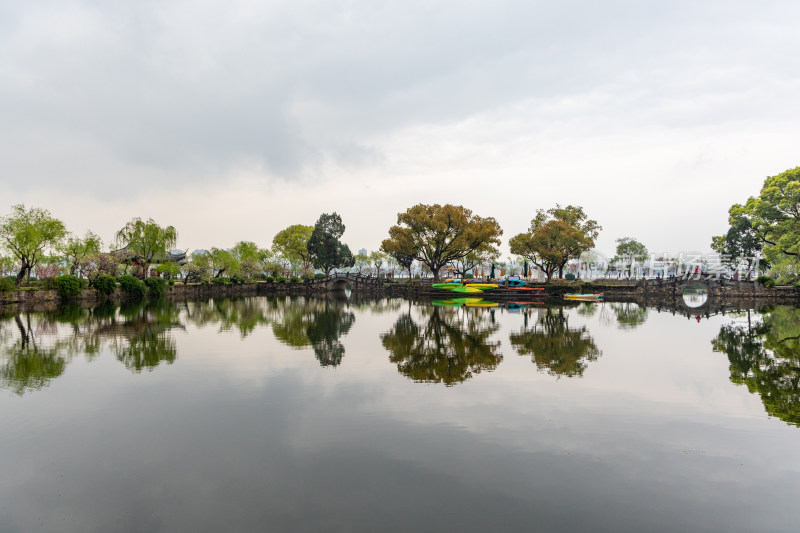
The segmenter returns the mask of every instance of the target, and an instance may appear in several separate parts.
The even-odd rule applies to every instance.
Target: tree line
[[[178,233],[172,225],[162,226],[151,219],[134,218],[117,231],[108,251],[102,251],[103,243],[91,230],[82,237],[70,233],[62,222],[42,208],[15,205],[8,216],[0,218],[0,246],[10,254],[0,258],[0,271],[15,273],[14,285],[29,283],[35,268],[37,278],[69,274],[92,281],[99,275],[133,274],[139,277],[157,276],[169,279],[181,276],[185,282],[209,279],[257,279],[267,275],[307,277],[319,272],[328,275],[333,269],[374,268],[380,273],[382,267],[406,270],[410,278],[412,266],[416,262],[438,280],[445,265],[464,277],[478,267],[498,261],[502,230],[494,218],[479,216],[463,206],[418,204],[397,215],[397,223],[390,228],[378,251],[354,256],[348,246],[340,241],[346,228],[337,212],[321,215],[314,226],[298,224],[287,227],[274,236],[271,247],[263,248],[251,241],[239,241],[231,247],[196,250],[190,258],[169,252],[177,243]],[[557,206],[547,211],[538,210],[528,230],[515,236],[508,242],[512,253],[542,270],[549,280],[557,273],[561,276],[565,265],[593,247],[601,226],[587,216],[580,206]]]

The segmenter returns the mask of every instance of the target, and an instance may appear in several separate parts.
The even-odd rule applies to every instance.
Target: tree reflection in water
[[[499,351],[500,341],[490,341],[489,337],[500,327],[493,320],[493,311],[462,308],[449,308],[428,306],[421,308],[422,320],[420,325],[414,321],[410,311],[401,315],[391,330],[381,336],[382,344],[390,353],[390,361],[397,364],[398,372],[418,382],[441,383],[450,386],[460,383],[483,371],[493,371],[503,358]]]
[[[713,351],[725,353],[730,361],[730,379],[733,383],[745,385],[751,393],[759,395],[768,414],[778,418],[791,425],[800,426],[800,309],[788,307],[775,307],[764,312],[760,321],[753,324],[748,310],[746,324],[735,323],[722,326],[718,335],[712,342]]]
[[[311,346],[321,366],[338,366],[342,361],[345,351],[344,347],[339,338],[348,333],[355,321],[355,315],[347,306],[347,301],[338,301],[332,298],[315,300],[309,299],[290,299],[276,300],[270,321],[274,336],[281,342],[293,348],[302,349]]]
[[[528,327],[526,314],[526,325],[520,332],[509,335],[511,344],[521,356],[529,355],[539,370],[545,370],[551,375],[557,376],[578,377],[582,376],[589,361],[595,361],[602,354],[589,334],[586,327],[572,328],[568,327],[568,319],[562,307],[556,308],[549,307],[544,309],[537,309],[540,315],[532,327]]]

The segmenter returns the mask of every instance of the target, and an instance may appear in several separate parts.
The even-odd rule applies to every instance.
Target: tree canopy
[[[713,237],[712,245],[717,252],[728,255],[732,261],[737,262],[744,258],[754,257],[760,251],[771,264],[790,262],[796,266],[800,258],[800,166],[775,176],[767,177],[758,197],[750,197],[744,205],[734,204],[729,211],[729,230],[725,235]]]
[[[314,230],[314,226],[308,226],[297,224],[283,229],[274,236],[272,248],[273,252],[281,255],[287,259],[291,264],[299,266],[304,271],[309,270],[313,264],[313,259],[308,247],[308,243]]]
[[[314,267],[324,270],[327,276],[332,269],[350,267],[354,266],[354,258],[348,246],[339,240],[345,231],[345,227],[339,215],[335,212],[331,214],[322,214],[316,223],[307,244],[307,249],[312,259]]]
[[[627,268],[631,266],[635,263],[644,263],[648,257],[648,251],[645,245],[635,239],[628,237],[624,237],[616,240],[617,244],[615,257],[610,262],[621,264],[623,268]]]
[[[42,260],[48,250],[55,250],[67,233],[64,224],[59,220],[55,218],[46,210],[35,208],[26,209],[23,204],[12,206],[12,211],[9,216],[0,218],[0,244],[11,252],[20,262],[20,268],[15,282],[18,286],[26,276],[29,282],[32,269]]]
[[[149,272],[149,265],[155,261],[163,261],[167,254],[168,249],[175,246],[177,241],[177,232],[173,226],[160,227],[152,218],[144,221],[140,218],[134,218],[116,233],[117,244],[133,253],[142,265],[146,277]]]
[[[437,204],[431,205],[419,204],[409,208],[406,212],[398,214],[397,223],[389,229],[389,238],[382,242],[381,249],[394,257],[410,256],[429,268],[434,275],[434,279],[438,281],[440,269],[449,263],[463,258],[470,253],[497,253],[495,246],[500,244],[499,238],[502,234],[502,230],[494,218],[483,218],[473,214],[471,210],[462,207],[448,204],[443,206]]]
[[[511,238],[509,242],[510,251],[514,254],[523,257],[544,271],[549,281],[557,269],[561,274],[566,263],[572,259],[578,259],[583,253],[592,249],[601,228],[595,220],[588,219],[582,208],[569,205],[563,208],[557,204],[555,208],[545,211],[540,209],[532,221],[528,232],[519,234]]]

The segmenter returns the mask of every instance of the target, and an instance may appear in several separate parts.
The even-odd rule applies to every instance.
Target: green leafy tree
[[[213,247],[209,255],[210,257],[210,265],[214,273],[214,278],[220,278],[224,272],[229,277],[234,275],[239,271],[240,262],[232,252],[226,250]]]
[[[139,218],[134,218],[116,233],[117,243],[135,255],[142,265],[146,277],[151,263],[165,260],[168,249],[174,247],[177,241],[177,232],[173,226],[160,227],[153,219],[143,221]]]
[[[442,267],[471,253],[496,253],[495,246],[500,244],[499,238],[502,234],[502,230],[494,218],[481,218],[464,207],[447,204],[443,206],[419,204],[410,208],[404,213],[398,214],[397,224],[389,229],[389,238],[382,242],[380,249],[389,254],[409,255],[430,269],[435,280],[439,280],[439,272]]]
[[[509,241],[510,251],[514,254],[522,257],[540,268],[550,281],[557,270],[562,277],[564,267],[568,261],[580,258],[582,254],[592,249],[601,228],[596,221],[589,219],[581,207],[571,206],[561,207],[557,205],[548,211],[538,210],[536,216],[532,221],[528,232],[516,235]]]
[[[20,262],[20,269],[16,278],[17,287],[26,277],[29,284],[32,269],[40,262],[48,251],[57,249],[67,233],[63,223],[59,220],[52,217],[49,211],[37,208],[25,209],[24,205],[20,204],[12,207],[11,215],[0,219],[0,244],[13,254]]]
[[[409,281],[412,277],[411,270],[415,259],[413,254],[409,253],[399,249],[388,252],[388,254],[398,265],[408,272]]]
[[[345,230],[345,227],[339,215],[334,212],[333,214],[322,214],[315,225],[307,245],[307,249],[312,259],[314,267],[324,270],[326,277],[333,268],[346,268],[354,266],[354,259],[349,247],[339,241]]]
[[[736,204],[729,209],[730,229],[726,235],[713,238],[712,243],[717,251],[722,250],[733,257],[738,257],[755,252],[759,243],[764,257],[773,264],[789,261],[797,265],[800,261],[800,183],[800,167],[796,167],[780,174],[766,178],[758,197],[750,197],[744,205]]]
[[[369,260],[372,267],[374,267],[376,275],[380,275],[381,269],[385,263],[387,259],[387,254],[383,253],[379,251],[374,251],[369,254]]]
[[[615,257],[610,262],[620,264],[624,270],[632,269],[635,263],[644,263],[648,257],[648,251],[645,245],[633,238],[625,237],[616,240],[617,244]]]
[[[354,258],[354,265],[360,275],[364,269],[368,269],[370,265],[370,260],[368,255],[364,254],[357,254]]]
[[[69,274],[82,276],[83,274],[81,267],[82,261],[85,257],[100,254],[102,245],[102,241],[99,236],[88,230],[83,238],[73,236],[68,237],[61,248],[61,250],[69,266]]]
[[[314,226],[308,226],[297,224],[283,229],[274,236],[273,241],[272,249],[275,254],[280,255],[288,259],[291,264],[297,266],[304,271],[309,271],[313,264],[313,258],[308,248],[309,241],[314,230]]]

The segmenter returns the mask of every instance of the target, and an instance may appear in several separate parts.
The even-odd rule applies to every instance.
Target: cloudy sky
[[[377,1],[78,1],[0,0],[0,214],[17,203],[46,208],[77,234],[92,229],[107,241],[133,216],[176,226],[181,248],[228,247],[242,239],[268,246],[276,232],[293,223],[313,224],[321,213],[337,211],[348,228],[343,239],[354,249],[377,249],[399,212],[417,203],[456,203],[499,221],[507,239],[525,230],[538,208],[578,204],[604,227],[597,248],[613,253],[616,238],[631,235],[655,251],[707,250],[711,235],[725,232],[728,206],[758,193],[764,178],[800,165],[800,1],[684,1]]]

